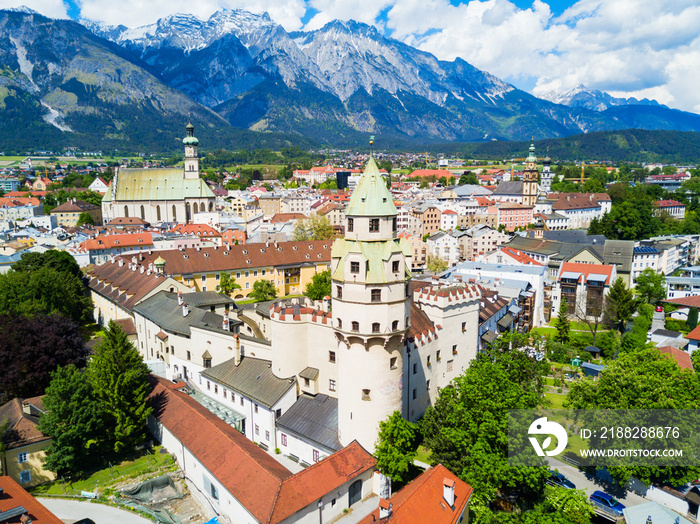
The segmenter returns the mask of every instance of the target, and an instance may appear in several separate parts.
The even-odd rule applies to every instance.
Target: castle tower
[[[194,135],[194,127],[191,122],[186,125],[186,136],[183,140],[184,150],[185,156],[184,161],[185,179],[195,179],[199,178],[198,145],[198,140]]]
[[[538,193],[538,179],[539,173],[537,167],[537,159],[534,152],[535,150],[534,143],[532,143],[529,150],[529,154],[526,160],[526,166],[523,172],[523,183],[522,204],[526,206],[532,207],[535,205]]]
[[[551,171],[551,159],[548,154],[543,160],[543,167],[542,171],[540,175],[540,188],[541,192],[547,194],[551,192],[551,186],[553,175]]]
[[[339,440],[344,446],[357,439],[364,448],[373,452],[380,421],[384,420],[396,410],[403,412],[404,339],[410,324],[410,249],[405,240],[397,238],[397,212],[390,193],[371,155],[365,170],[352,195],[345,212],[346,218],[345,236],[335,241],[331,250],[332,300],[334,330],[337,341],[338,379],[337,387]]]

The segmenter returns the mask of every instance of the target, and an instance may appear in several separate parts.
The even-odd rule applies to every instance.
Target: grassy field
[[[429,450],[422,445],[417,449],[416,460],[417,460],[427,464],[430,464],[431,458],[431,454],[430,450]]]
[[[35,487],[30,490],[35,496],[43,494],[58,495],[80,495],[81,491],[92,492],[98,490],[102,491],[126,480],[148,474],[156,475],[175,470],[177,466],[171,455],[167,453],[159,453],[162,448],[160,446],[153,448],[151,453],[144,452],[143,456],[130,460],[126,460],[105,469],[93,472],[90,476],[83,479],[73,481],[69,480],[58,480]]]
[[[548,393],[548,392],[543,394],[549,403],[546,407],[552,409],[562,409],[564,408],[563,404],[567,396],[563,395],[554,393]]]

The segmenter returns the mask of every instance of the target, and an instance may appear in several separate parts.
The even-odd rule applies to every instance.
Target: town
[[[40,152],[0,161],[0,464],[0,522],[59,523],[60,502],[51,495],[99,501],[139,512],[157,522],[294,523],[624,522],[628,524],[698,521],[700,466],[690,460],[681,467],[613,466],[591,470],[567,455],[525,469],[508,463],[508,409],[688,409],[698,406],[700,385],[693,369],[698,363],[700,288],[700,170],[694,166],[564,163],[531,145],[518,159],[482,161],[438,155],[375,151],[374,136],[363,151],[288,151],[299,158],[270,173],[268,167],[218,165],[222,151],[201,155],[193,124],[183,126],[181,153],[170,159],[124,158],[108,164],[99,152]]]

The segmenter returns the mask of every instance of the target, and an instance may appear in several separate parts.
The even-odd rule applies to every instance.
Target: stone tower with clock
[[[365,170],[352,195],[346,210],[345,236],[334,241],[331,252],[333,327],[337,341],[338,375],[338,437],[343,446],[357,439],[364,448],[373,451],[380,422],[397,410],[403,413],[404,377],[404,340],[410,326],[411,297],[410,292],[410,248],[404,239],[397,238],[397,213],[391,194],[371,155]]]
[[[191,122],[186,125],[186,136],[183,140],[184,149],[185,151],[184,163],[185,179],[195,179],[199,178],[198,146],[198,140],[194,135],[194,127]]]
[[[537,200],[539,186],[538,184],[539,172],[537,168],[537,159],[535,155],[534,142],[529,149],[529,154],[526,160],[526,165],[522,175],[523,179],[522,194],[522,204],[529,207],[534,207]]]

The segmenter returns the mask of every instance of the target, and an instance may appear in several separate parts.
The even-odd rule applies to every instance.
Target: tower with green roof
[[[334,241],[331,252],[331,265],[334,331],[337,339],[338,379],[337,387],[339,440],[344,446],[356,439],[368,450],[374,449],[379,423],[397,410],[403,412],[404,340],[410,325],[410,263],[411,251],[405,240],[397,238],[397,212],[390,193],[371,155],[365,170],[352,195],[346,210],[345,236]]]
[[[522,205],[534,207],[536,203],[538,192],[538,182],[539,172],[537,166],[537,159],[535,155],[535,148],[534,143],[531,143],[529,150],[529,154],[526,160],[526,165],[523,174]]]
[[[194,135],[194,126],[190,121],[186,127],[186,136],[183,140],[185,155],[184,160],[185,178],[190,179],[194,179],[199,178],[198,147],[198,140]]]

